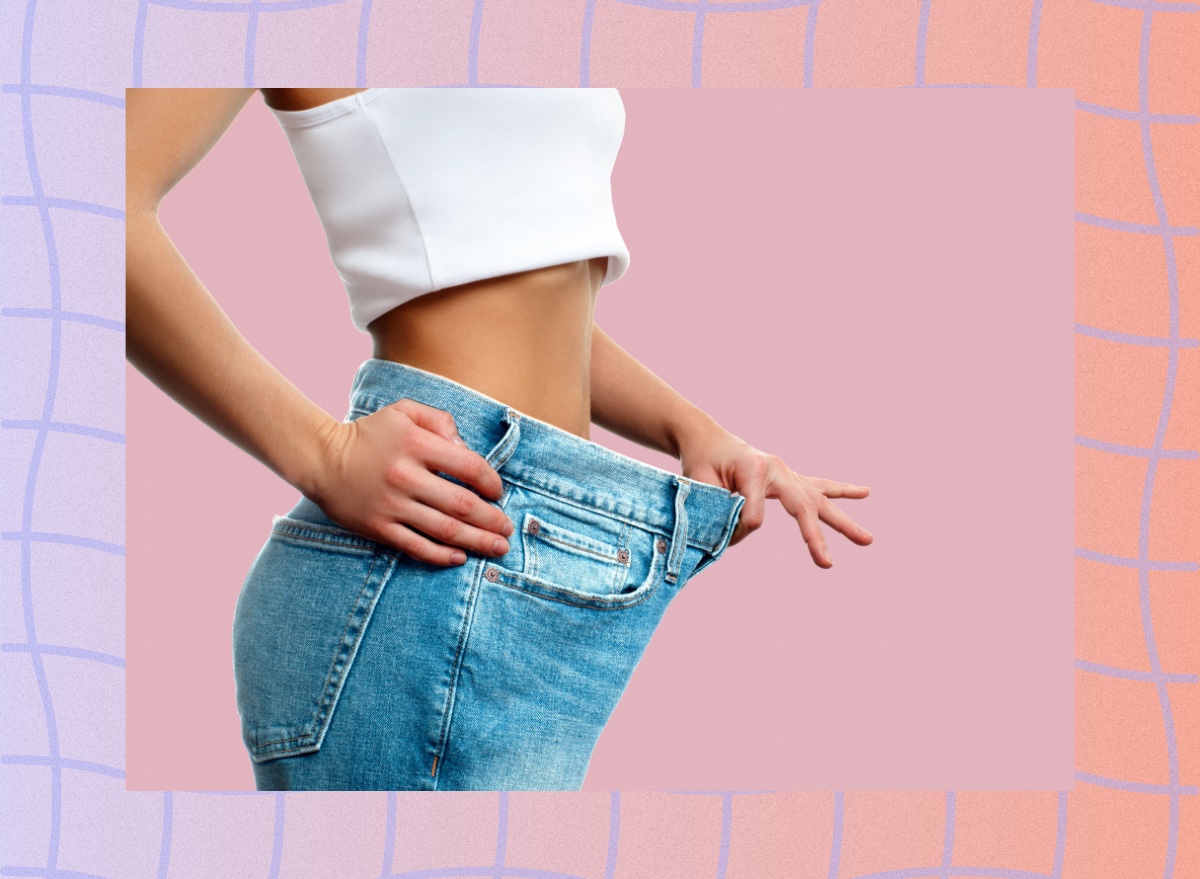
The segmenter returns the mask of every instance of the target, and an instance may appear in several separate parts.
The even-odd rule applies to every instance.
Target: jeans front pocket
[[[540,505],[540,509],[527,509],[524,513],[521,530],[525,561],[524,572],[532,577],[558,582],[577,580],[586,583],[587,591],[604,594],[622,591],[629,574],[631,554],[627,545],[628,526],[613,525],[610,529],[598,530],[589,522],[586,514],[564,517],[559,510]]]
[[[238,599],[233,622],[233,659],[238,707],[245,744],[255,762],[318,751],[342,689],[382,589],[398,558],[380,545],[343,529],[276,515],[271,534],[249,570]]]
[[[510,551],[502,557],[482,560],[478,595],[457,683],[453,719],[438,771],[438,790],[577,790],[581,786],[595,746],[677,587],[665,582],[670,539],[642,525],[510,482],[504,510],[517,524],[525,523],[522,540],[510,539]]]
[[[486,578],[543,597],[584,607],[613,608],[635,605],[652,593],[664,574],[667,547],[663,538],[647,529],[561,497],[508,482],[504,511],[520,528],[520,533],[509,540],[511,550],[504,556],[489,560],[486,567],[495,570]]]

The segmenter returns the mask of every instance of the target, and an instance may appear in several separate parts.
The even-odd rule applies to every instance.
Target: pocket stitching
[[[256,749],[278,744],[283,744],[308,738],[314,735],[315,729],[320,726],[321,714],[328,699],[328,694],[337,662],[344,650],[346,635],[350,628],[351,623],[362,601],[363,596],[378,561],[378,555],[372,561],[362,584],[356,601],[347,618],[345,626],[321,689],[321,700],[308,732],[285,739],[265,742],[255,745]]]
[[[616,554],[625,537],[618,538],[618,544],[611,555],[581,542],[573,542],[562,535],[569,535],[582,539],[583,535],[577,535],[569,529],[556,523],[548,521],[529,510],[525,515],[525,533],[531,535],[534,541],[541,540],[558,544],[618,565],[627,565],[627,562],[621,562]],[[530,520],[536,520],[539,524],[539,529],[535,535],[527,529]],[[628,529],[629,524],[612,518],[613,523],[619,522],[623,529]],[[603,518],[611,518],[602,512],[596,511],[594,514]],[[603,545],[598,539],[594,544]]]
[[[666,555],[655,548],[650,572],[645,583],[632,592],[613,595],[596,595],[569,590],[554,583],[506,568],[494,562],[488,562],[484,567],[484,571],[489,566],[496,569],[499,576],[496,582],[534,597],[589,609],[602,610],[621,610],[640,604],[656,592],[662,580],[662,568]],[[537,590],[524,588],[522,582],[538,587]],[[559,595],[544,594],[552,591]]]
[[[618,588],[623,577],[633,564],[630,560],[621,561],[619,555],[621,549],[628,549],[630,534],[634,527],[632,523],[610,516],[603,511],[577,507],[609,521],[621,529],[611,554],[606,554],[581,542],[575,542],[565,539],[564,535],[576,537],[579,541],[590,540],[593,544],[608,546],[601,541],[588,538],[530,511],[526,511],[522,524],[522,545],[525,555],[525,569],[519,573],[547,583],[554,582],[541,575],[542,571],[538,543],[542,541],[561,547],[565,552],[579,554],[604,563],[611,568],[604,583],[604,590],[596,595],[612,595]],[[529,531],[530,521],[536,521],[540,526],[536,533]]]
[[[610,594],[620,587],[621,580],[626,576],[624,572],[632,569],[632,553],[629,553],[629,559],[625,562],[618,561],[608,588]],[[619,539],[618,554],[621,548],[628,550],[632,526],[624,522]],[[652,543],[651,551],[653,554],[654,550]],[[653,569],[653,557],[651,564]]]
[[[529,481],[521,479],[519,475],[511,473],[505,473],[502,478],[512,484],[520,487],[524,490],[592,514],[598,514],[614,521],[619,521],[644,530],[651,530],[652,526],[646,522],[609,509],[602,509],[582,502],[577,499]]]
[[[482,586],[477,579],[473,579],[469,594],[466,599],[467,607],[466,615],[460,628],[454,659],[451,668],[451,680],[443,710],[431,771],[435,778],[433,790],[439,789],[440,779],[436,774],[439,761],[443,758],[450,727],[453,722],[455,709],[457,702],[458,682],[461,669],[461,659],[474,624],[475,612]],[[503,494],[498,504],[500,510],[504,512],[511,497],[511,491],[503,485],[505,477],[501,475]],[[486,562],[480,565],[480,571],[486,569]]]
[[[340,682],[344,681],[349,664],[347,660],[351,653],[356,652],[357,643],[346,644],[347,634],[363,606],[363,597],[367,592],[377,565],[384,552],[373,552],[371,562],[355,602],[348,616],[340,639],[321,688],[321,701],[305,732],[283,739],[255,743],[251,746],[255,762],[261,762],[265,759],[276,759],[309,750],[318,750],[323,739],[325,722],[331,717],[335,698],[331,698],[331,690],[337,690],[340,696]],[[276,746],[298,743],[298,747],[288,748],[276,748]],[[341,671],[336,670],[339,662],[343,664]],[[356,641],[361,643],[361,632]]]
[[[536,537],[550,542],[573,548],[606,561],[612,562],[619,565],[628,563],[622,563],[616,555],[610,555],[601,553],[597,551],[573,542],[559,538],[547,536],[543,536],[539,533]]]
[[[350,549],[355,549],[367,554],[379,553],[399,558],[405,557],[393,548],[347,529],[336,529],[283,516],[277,516],[271,533],[281,537],[325,544]]]
[[[618,555],[604,555],[587,547],[544,534],[540,531],[534,538],[533,544],[539,538],[574,549],[610,564],[612,569],[605,587],[605,592],[597,594],[603,596],[621,593],[615,593],[624,571],[633,566],[631,561],[620,562]],[[629,534],[633,527],[630,523],[612,520],[620,525],[621,533],[617,541],[616,551],[623,547],[628,548]],[[550,522],[551,532],[556,530],[561,533],[570,533],[569,529]],[[553,582],[544,577],[538,577],[535,573],[534,578],[549,583]],[[540,573],[540,566],[534,569]],[[527,513],[527,517],[533,515]],[[603,512],[598,514],[604,516]]]

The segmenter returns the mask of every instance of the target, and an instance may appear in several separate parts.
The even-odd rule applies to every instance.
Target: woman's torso
[[[590,357],[594,304],[607,268],[608,257],[598,257],[470,282],[427,293],[391,309],[368,324],[375,357],[404,363],[438,374],[475,389],[528,414],[584,438],[590,438]],[[364,90],[360,89],[261,89],[269,107],[286,111],[310,109]]]

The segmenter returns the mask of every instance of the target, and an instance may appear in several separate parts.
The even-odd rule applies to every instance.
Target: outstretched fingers
[[[826,501],[820,504],[820,515],[821,519],[853,542],[865,546],[873,542],[873,535],[855,522],[843,511],[830,502]]]
[[[828,498],[850,498],[859,499],[867,497],[871,489],[867,486],[835,481],[818,477],[803,477],[791,471],[798,479],[803,479],[818,489]]]
[[[826,568],[832,567],[832,562],[823,533],[820,527],[820,515],[817,500],[820,496],[806,489],[802,482],[791,474],[782,476],[773,482],[768,492],[768,496],[776,497],[787,511],[798,523],[804,540],[815,563]]]
[[[821,519],[849,539],[861,545],[868,545],[873,542],[873,535],[850,518],[847,514],[832,503],[818,500],[818,506]],[[791,470],[794,476],[819,490],[826,499],[841,498],[859,499],[867,497],[870,491],[869,487],[848,483],[840,482],[818,477],[803,477]]]

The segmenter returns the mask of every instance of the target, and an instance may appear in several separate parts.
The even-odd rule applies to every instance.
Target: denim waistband
[[[357,371],[350,397],[351,415],[363,416],[406,397],[453,414],[458,432],[471,449],[485,456],[504,447],[493,464],[506,480],[547,492],[673,537],[672,557],[686,543],[717,555],[728,543],[745,499],[717,486],[693,480],[615,452],[596,443],[528,415],[482,393],[440,375],[405,364],[374,358],[366,360]]]

